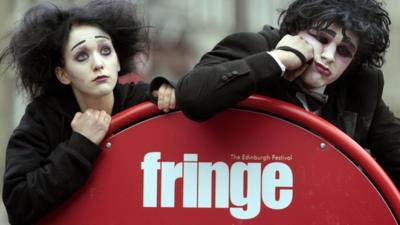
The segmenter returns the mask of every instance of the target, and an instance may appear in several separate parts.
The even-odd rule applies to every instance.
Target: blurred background
[[[228,34],[239,31],[259,31],[265,23],[278,27],[277,20],[280,9],[285,8],[292,0],[162,0],[138,0],[139,10],[145,20],[154,27],[151,31],[152,46],[150,57],[138,57],[139,71],[144,80],[150,80],[155,76],[164,76],[172,80],[177,80],[193,67],[203,54],[208,51],[219,41]],[[16,89],[15,76],[11,70],[6,73],[0,75],[0,173],[0,183],[1,187],[4,168],[5,149],[12,131],[17,125],[24,111],[27,101]],[[398,87],[400,83],[399,67],[400,53],[400,0],[384,0],[392,20],[391,33],[391,45],[386,56],[386,63],[383,68],[385,79],[384,99],[396,115],[400,117],[400,101],[399,97],[400,91]],[[37,0],[0,0],[0,36],[2,37],[15,26],[25,11],[32,6],[43,1]],[[55,0],[50,2],[64,5],[77,4],[82,4],[86,1],[70,0]],[[4,207],[1,200],[0,207],[0,224],[8,224]],[[7,43],[7,39],[3,39],[0,43],[1,48]]]

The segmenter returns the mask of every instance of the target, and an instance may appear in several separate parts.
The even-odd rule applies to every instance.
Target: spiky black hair
[[[384,63],[384,55],[389,45],[389,26],[391,23],[388,13],[383,7],[382,3],[375,0],[296,0],[285,10],[282,11],[279,18],[280,30],[282,34],[295,34],[300,31],[310,29],[321,29],[325,28],[333,23],[335,23],[343,27],[344,31],[348,30],[353,32],[360,37],[358,51],[356,55],[356,59],[358,63],[371,65],[377,67],[381,67]]]
[[[52,94],[61,94],[66,91],[69,87],[61,84],[56,78],[54,70],[58,66],[63,66],[63,50],[66,44],[72,26],[81,24],[97,26],[110,35],[121,65],[120,75],[132,69],[132,62],[131,58],[138,52],[145,52],[148,46],[148,42],[147,27],[143,25],[142,21],[138,19],[136,5],[129,1],[94,0],[81,7],[74,7],[63,9],[53,4],[47,3],[37,5],[26,12],[22,20],[17,28],[13,33],[9,44],[0,54],[0,62],[14,68],[19,79],[19,85],[28,93],[31,98],[47,93]]]

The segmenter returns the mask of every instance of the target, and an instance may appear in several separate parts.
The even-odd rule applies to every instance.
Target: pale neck
[[[315,88],[306,88],[301,79],[296,79],[295,81],[301,88],[306,89],[309,91],[314,92],[321,94],[324,94],[326,87],[326,85],[321,87]]]
[[[315,88],[311,88],[310,91],[316,92],[320,94],[324,94],[324,92],[326,88],[326,86],[322,86],[324,87]]]
[[[114,102],[114,94],[112,91],[110,94],[102,96],[95,96],[97,97],[79,95],[74,93],[75,97],[76,97],[78,104],[81,110],[81,112],[85,112],[88,109],[100,110],[104,110],[106,112],[111,116]]]

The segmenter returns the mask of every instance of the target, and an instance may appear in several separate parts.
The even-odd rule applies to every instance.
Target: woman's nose
[[[94,54],[93,57],[93,68],[95,71],[100,70],[104,68],[104,64],[101,56],[97,54]]]

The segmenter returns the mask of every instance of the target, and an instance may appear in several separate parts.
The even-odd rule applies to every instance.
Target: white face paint
[[[60,79],[62,83],[71,85],[75,95],[79,99],[81,99],[105,96],[111,94],[116,84],[120,67],[119,61],[112,43],[110,36],[98,27],[89,25],[77,25],[72,27],[64,51],[64,55],[65,67],[63,68],[65,80]]]
[[[314,59],[312,63],[300,78],[303,82],[304,86],[309,89],[315,89],[324,87],[338,79],[344,72],[352,61],[357,51],[359,38],[356,34],[347,30],[344,36],[342,33],[343,28],[335,24],[332,24],[325,30],[318,31],[314,30],[303,31],[298,33],[314,47]]]

